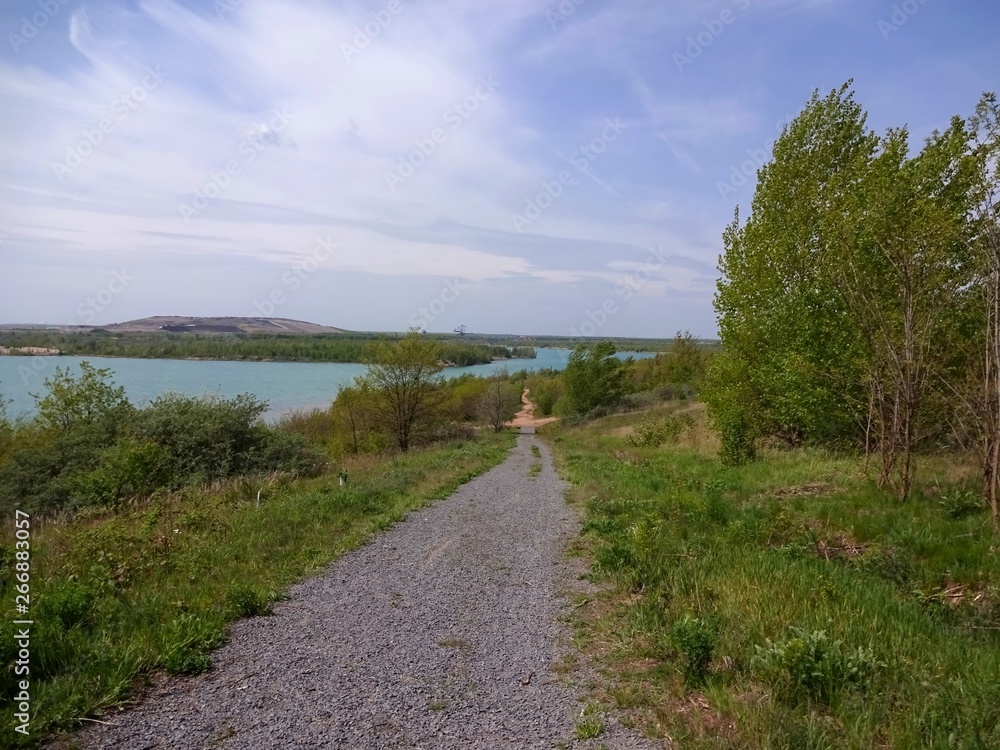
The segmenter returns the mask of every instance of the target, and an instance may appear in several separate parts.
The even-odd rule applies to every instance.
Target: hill
[[[170,332],[224,333],[302,333],[306,334],[329,333],[344,333],[343,329],[302,321],[282,318],[228,317],[153,316],[145,318],[103,326],[105,330],[115,332],[150,332],[160,330]]]

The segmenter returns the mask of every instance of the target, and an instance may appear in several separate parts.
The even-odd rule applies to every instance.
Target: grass
[[[581,712],[581,718],[576,722],[574,734],[576,739],[583,740],[595,738],[599,736],[604,730],[604,725],[600,715],[600,710],[598,706],[594,704],[588,703]]]
[[[862,459],[814,449],[765,450],[760,461],[737,469],[720,465],[700,409],[685,408],[693,421],[666,447],[643,447],[629,437],[648,414],[618,415],[579,426],[548,429],[560,471],[572,481],[571,499],[585,517],[580,546],[592,562],[592,577],[604,583],[601,594],[575,612],[586,651],[606,673],[603,700],[629,712],[646,731],[685,748],[817,748],[922,747],[986,748],[1000,746],[1000,543],[981,504],[970,503],[966,489],[974,484],[975,466],[960,455],[925,457],[916,498],[903,505],[881,492],[864,474]],[[670,409],[657,411],[651,418],[669,417]]]
[[[32,735],[21,744],[32,746],[48,736],[77,728],[83,719],[128,702],[149,674],[160,669],[175,674],[195,674],[210,667],[210,652],[224,642],[229,622],[239,617],[266,615],[285,588],[403,518],[410,511],[449,494],[454,488],[501,461],[513,443],[512,435],[483,435],[475,440],[430,448],[383,460],[365,457],[351,466],[351,484],[339,487],[336,474],[290,483],[273,482],[263,491],[261,503],[239,483],[169,496],[116,514],[110,512],[72,519],[32,519],[31,616],[34,621],[31,640]],[[13,638],[0,640],[0,695],[13,697]],[[0,560],[6,568],[14,559],[13,522],[0,531]],[[12,712],[5,710],[0,731],[4,742],[22,738],[12,730]],[[0,596],[8,608],[14,601],[13,576],[3,576]],[[15,615],[7,610],[3,630],[11,634]]]

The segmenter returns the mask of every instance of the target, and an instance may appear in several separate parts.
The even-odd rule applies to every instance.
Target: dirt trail
[[[513,427],[536,427],[556,421],[557,417],[541,417],[536,419],[534,416],[535,404],[529,397],[530,393],[530,389],[525,388],[521,396],[522,407],[512,421],[507,424]]]

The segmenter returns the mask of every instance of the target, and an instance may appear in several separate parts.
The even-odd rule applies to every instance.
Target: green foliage
[[[257,587],[247,583],[232,583],[229,588],[226,595],[227,604],[237,617],[250,617],[263,616],[271,614],[273,596],[270,592],[264,591]]]
[[[678,331],[673,340],[669,350],[653,358],[636,360],[633,368],[636,388],[644,390],[657,390],[665,394],[667,398],[687,399],[693,397],[699,390],[704,380],[706,371],[710,358],[705,348],[701,346],[689,331]]]
[[[109,369],[96,369],[86,360],[80,363],[80,376],[74,377],[70,370],[57,367],[53,376],[43,381],[49,393],[43,396],[35,395],[38,414],[37,418],[42,426],[57,430],[68,431],[81,426],[102,425],[112,431],[128,420],[133,408],[126,398],[124,387],[114,387],[111,381],[112,373]]]
[[[562,375],[550,372],[536,372],[529,375],[525,378],[523,387],[529,389],[531,399],[535,405],[535,416],[542,417],[548,417],[555,413],[557,403],[564,397],[565,389]]]
[[[686,612],[674,625],[670,632],[671,641],[684,659],[682,668],[686,684],[693,688],[704,684],[717,642],[719,629],[718,624],[715,620],[696,616]]]
[[[672,414],[662,418],[648,417],[643,419],[636,424],[627,439],[630,445],[634,447],[658,447],[664,443],[678,439],[683,432],[693,426],[694,420],[690,415],[684,414],[676,415]]]
[[[599,712],[599,708],[594,704],[587,704],[581,712],[581,717],[576,723],[574,730],[574,735],[576,739],[581,740],[593,739],[601,735],[604,730],[604,724]]]
[[[7,409],[10,401],[4,398],[0,392],[0,463],[8,451],[11,443],[13,432],[13,426],[8,418]]]
[[[622,360],[616,357],[617,349],[611,341],[603,341],[589,348],[583,344],[578,345],[570,355],[563,377],[566,396],[571,410],[578,414],[587,414],[600,407],[608,407],[618,403],[629,390],[630,371],[633,359]]]
[[[828,703],[845,690],[852,688],[866,689],[879,670],[887,665],[877,660],[871,650],[861,647],[848,650],[840,640],[831,640],[825,631],[810,631],[793,627],[785,637],[775,642],[767,639],[765,647],[758,646],[750,668],[774,688],[782,699],[792,702],[807,700]]]
[[[129,498],[150,495],[156,488],[170,484],[172,478],[169,470],[170,454],[164,447],[153,442],[143,442],[129,436],[124,436],[100,454],[97,465],[90,469],[73,475],[70,481],[70,491],[79,505],[114,505]]]
[[[170,674],[183,675],[195,675],[207,671],[211,666],[210,652],[224,642],[224,633],[220,627],[221,622],[213,618],[201,617],[193,613],[181,613],[168,622],[161,635],[160,655],[158,665]]]
[[[942,494],[939,501],[939,505],[946,516],[955,520],[979,514],[987,510],[984,500],[980,494],[974,491],[966,489],[957,489]]]
[[[34,617],[41,622],[58,623],[63,630],[85,625],[91,620],[97,593],[92,587],[75,580],[66,579],[55,582],[38,599],[37,607],[34,611]]]
[[[941,486],[946,496],[979,469],[962,454],[928,458],[912,501],[905,505],[885,496],[862,472],[862,457],[813,447],[761,451],[765,459],[734,469],[722,464],[706,440],[701,421],[665,451],[626,447],[621,434],[650,415],[627,413],[596,422],[554,428],[553,452],[572,485],[568,499],[584,514],[581,545],[593,558],[591,574],[607,593],[579,614],[581,640],[592,645],[611,694],[627,692],[638,715],[650,717],[650,727],[692,748],[719,748],[718,726],[738,728],[724,739],[733,747],[991,747],[1000,742],[1000,658],[995,628],[1000,627],[1000,559],[982,513],[951,519],[927,489]],[[698,668],[684,669],[705,664],[706,686],[696,698],[705,710],[689,711],[684,693],[699,683]],[[714,640],[700,627],[719,623]]]
[[[102,331],[64,333],[31,329],[0,331],[0,346],[56,349],[65,355],[183,359],[187,358],[256,361],[361,362],[369,356],[372,343],[377,340],[376,334],[338,333],[312,334],[257,334],[136,332],[108,334]],[[535,358],[534,347],[513,345],[437,339],[442,345],[441,354],[444,361],[463,366],[488,363],[496,359]]]
[[[52,391],[38,398],[40,410],[34,422],[22,422],[12,429],[10,446],[5,455],[0,451],[0,507],[44,512],[90,505],[118,505],[131,498],[148,496],[162,488],[170,489],[246,474],[260,474],[282,471],[312,476],[322,469],[325,458],[302,436],[268,426],[259,420],[267,405],[247,393],[230,399],[164,395],[144,409],[135,409],[126,401],[122,390],[110,383],[110,373],[82,363],[79,378],[61,369],[47,382]]]
[[[776,435],[792,442],[834,440],[855,434],[857,405],[861,402],[859,359],[862,346],[860,335],[828,270],[822,219],[839,205],[838,186],[861,178],[876,141],[865,129],[865,116],[846,85],[821,100],[817,93],[774,144],[772,162],[760,168],[750,219],[741,227],[738,214],[723,236],[725,251],[720,263],[721,277],[715,302],[725,357],[730,361],[713,364],[741,376],[733,386],[739,395],[729,395],[725,376],[717,376],[704,397],[736,443],[729,457],[747,453],[745,444],[755,433]],[[742,409],[748,415],[742,420],[734,413]]]
[[[720,438],[720,456],[726,465],[738,466],[756,459],[756,442],[763,429],[761,424],[763,420],[749,373],[750,366],[746,359],[727,350],[716,357],[707,375],[703,393],[708,409],[710,419]]]
[[[505,424],[515,417],[520,407],[521,401],[521,394],[516,385],[509,381],[509,374],[505,367],[490,377],[486,388],[480,397],[477,406],[477,412],[481,419],[496,432],[502,431]]]
[[[208,481],[246,474],[255,474],[283,470],[313,474],[321,468],[322,459],[301,437],[268,427],[259,419],[268,406],[249,393],[226,399],[214,396],[192,397],[166,393],[136,415],[132,429],[137,439],[158,446],[164,455],[165,471],[171,486]]]
[[[976,249],[990,236],[995,216],[983,223],[976,215],[996,181],[983,167],[984,151],[974,146],[973,129],[957,116],[944,131],[932,133],[918,153],[912,155],[906,128],[889,129],[882,137],[871,131],[848,83],[820,98],[818,91],[775,143],[772,161],[761,168],[749,218],[741,225],[739,212],[724,233],[716,307],[724,353],[713,362],[704,391],[728,464],[752,459],[754,442],[762,437],[797,443],[861,446],[878,454],[880,481],[902,499],[909,497],[918,448],[944,436],[958,419],[957,410],[973,405],[973,421],[980,426],[996,421],[996,408],[976,411],[975,403],[992,399],[990,386],[982,384],[984,295],[996,292],[989,269],[977,260]]]

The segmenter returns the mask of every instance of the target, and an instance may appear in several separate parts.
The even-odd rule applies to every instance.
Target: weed
[[[750,666],[787,701],[793,702],[805,699],[828,703],[843,690],[850,688],[865,689],[878,670],[887,666],[875,658],[873,652],[866,648],[847,649],[840,640],[832,641],[824,631],[810,631],[791,627],[789,634],[777,642],[767,641],[764,647],[758,646]]]
[[[582,740],[590,739],[598,737],[604,731],[604,725],[600,715],[599,709],[596,705],[588,703],[582,711],[580,720],[576,722],[575,730],[574,734],[577,739]]]
[[[957,489],[942,494],[939,500],[939,505],[944,513],[948,518],[956,520],[985,512],[986,504],[982,496],[977,491]]]
[[[237,617],[252,617],[268,615],[272,612],[273,595],[247,583],[234,583],[230,585],[226,597],[227,603]]]
[[[690,687],[699,686],[704,683],[717,641],[719,628],[715,621],[685,613],[674,625],[671,631],[671,641],[684,658],[683,671],[685,681]]]
[[[694,419],[688,414],[670,415],[661,419],[649,417],[636,424],[627,439],[630,445],[639,448],[658,447],[665,443],[677,440],[683,432],[694,425]]]

